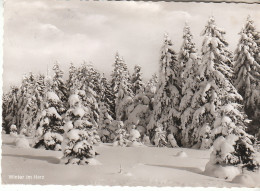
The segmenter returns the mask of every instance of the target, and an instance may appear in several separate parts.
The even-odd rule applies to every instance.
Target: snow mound
[[[150,141],[149,136],[145,135],[143,138],[143,144],[147,146],[148,146],[152,145]]]
[[[206,175],[218,178],[227,179],[231,180],[242,172],[241,171],[239,168],[240,167],[230,166],[226,166],[216,165],[209,162],[209,163],[206,164],[205,170],[204,172]]]
[[[97,160],[93,158],[90,158],[85,160],[88,162],[88,165],[92,165],[93,166],[98,165],[102,165],[102,163],[101,163]]]
[[[138,147],[143,146],[143,144],[136,141],[132,141],[134,142],[130,142],[126,145],[129,147]]]
[[[25,138],[21,138],[23,137],[15,139],[15,143],[16,147],[21,148],[30,148],[29,143],[29,141]]]
[[[188,157],[187,153],[183,151],[179,151],[181,152],[178,152],[176,156],[179,157],[184,158]]]
[[[255,187],[256,185],[255,181],[254,181],[250,175],[246,174],[240,174],[238,175],[230,182],[235,183],[241,184],[247,187]]]
[[[11,132],[10,135],[12,137],[17,137],[18,136],[17,132]]]

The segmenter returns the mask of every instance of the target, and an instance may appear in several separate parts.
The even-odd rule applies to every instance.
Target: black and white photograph
[[[1,185],[34,185],[111,186],[148,187],[175,187],[256,188],[260,188],[260,0],[208,1],[117,1],[57,0],[3,0],[2,60],[1,131]]]

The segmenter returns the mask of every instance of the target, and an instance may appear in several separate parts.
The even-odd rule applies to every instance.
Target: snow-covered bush
[[[250,170],[254,171],[259,170],[260,164],[260,158],[259,153],[256,152],[252,145],[252,141],[253,137],[248,135],[242,131],[241,131],[239,135],[231,134],[225,137],[221,136],[216,139],[213,145],[214,148],[210,156],[210,160],[206,166],[205,171],[208,172],[212,171],[213,168],[217,172],[222,172],[225,174],[218,175],[224,178],[224,175],[231,179],[235,176],[241,172],[241,168]],[[229,172],[234,172],[233,174],[229,174],[226,170],[227,165],[229,170],[232,167],[232,169],[237,169]]]
[[[24,137],[18,137],[20,138],[16,138],[15,143],[16,147],[21,148],[30,148],[29,143],[29,141]]]
[[[62,161],[66,164],[75,164],[82,165],[90,163],[89,159],[93,158],[97,154],[93,148],[93,144],[97,144],[100,142],[100,138],[98,135],[96,130],[93,125],[90,121],[90,113],[89,109],[81,105],[81,102],[79,96],[74,94],[70,96],[69,101],[70,109],[66,112],[66,116],[65,118],[66,122],[63,128],[65,132],[64,135],[64,141],[62,145],[63,153],[64,155]]]
[[[113,129],[114,127],[113,131],[114,133],[113,146],[127,146],[128,142],[129,142],[128,138],[129,134],[128,136],[126,129],[124,129],[124,125],[122,121],[115,121],[114,124]]]
[[[17,129],[16,125],[12,124],[10,127],[10,135],[16,137],[17,135]]]
[[[141,140],[141,136],[140,132],[136,129],[136,126],[133,126],[129,133],[129,139],[128,137],[129,141],[128,146],[133,146],[131,147],[140,146],[142,145]]]
[[[34,144],[34,148],[38,148],[42,147],[48,150],[61,150],[61,144],[63,140],[63,139],[62,135],[64,131],[62,128],[64,122],[61,116],[65,111],[65,110],[62,103],[57,95],[53,92],[47,92],[46,97],[45,109],[41,112],[40,120],[37,125],[37,131],[35,137]]]
[[[166,131],[163,130],[163,126],[161,124],[157,123],[157,128],[155,129],[155,133],[153,138],[152,140],[155,146],[158,147],[165,147],[167,144],[166,135]]]

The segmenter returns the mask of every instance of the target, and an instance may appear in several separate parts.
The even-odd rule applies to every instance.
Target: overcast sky
[[[92,62],[97,69],[109,76],[111,71],[116,51],[123,57],[131,72],[135,64],[141,65],[143,69],[144,78],[149,78],[152,74],[158,70],[158,62],[164,34],[167,31],[174,44],[174,49],[178,52],[182,42],[182,33],[185,20],[189,23],[198,49],[200,49],[202,38],[200,34],[204,27],[209,16],[213,15],[218,26],[225,29],[227,33],[226,38],[230,45],[230,50],[234,50],[239,38],[238,34],[244,24],[248,14],[252,16],[258,30],[260,29],[260,4],[197,3],[152,2],[94,2],[75,0],[65,1],[67,0],[6,0],[4,7],[4,60],[3,87],[6,91],[10,85],[19,85],[23,74],[30,72],[41,73],[46,73],[48,66],[50,69],[55,61],[59,62],[63,70],[67,73],[69,67],[69,63],[73,62],[77,67],[85,61]]]

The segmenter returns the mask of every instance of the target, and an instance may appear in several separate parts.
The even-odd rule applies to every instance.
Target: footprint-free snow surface
[[[131,186],[176,186],[231,187],[243,186],[237,183],[233,183],[229,180],[221,179],[208,176],[203,174],[205,166],[209,159],[210,151],[178,148],[136,147],[114,147],[108,144],[104,144],[95,148],[99,155],[95,159],[101,164],[95,165],[86,165],[84,166],[59,164],[62,156],[62,151],[49,151],[40,149],[26,148],[18,148],[15,144],[15,138],[3,134],[2,139],[2,180],[3,184],[47,184],[70,185],[108,185]],[[186,154],[185,157],[181,157],[177,154],[181,152]]]

